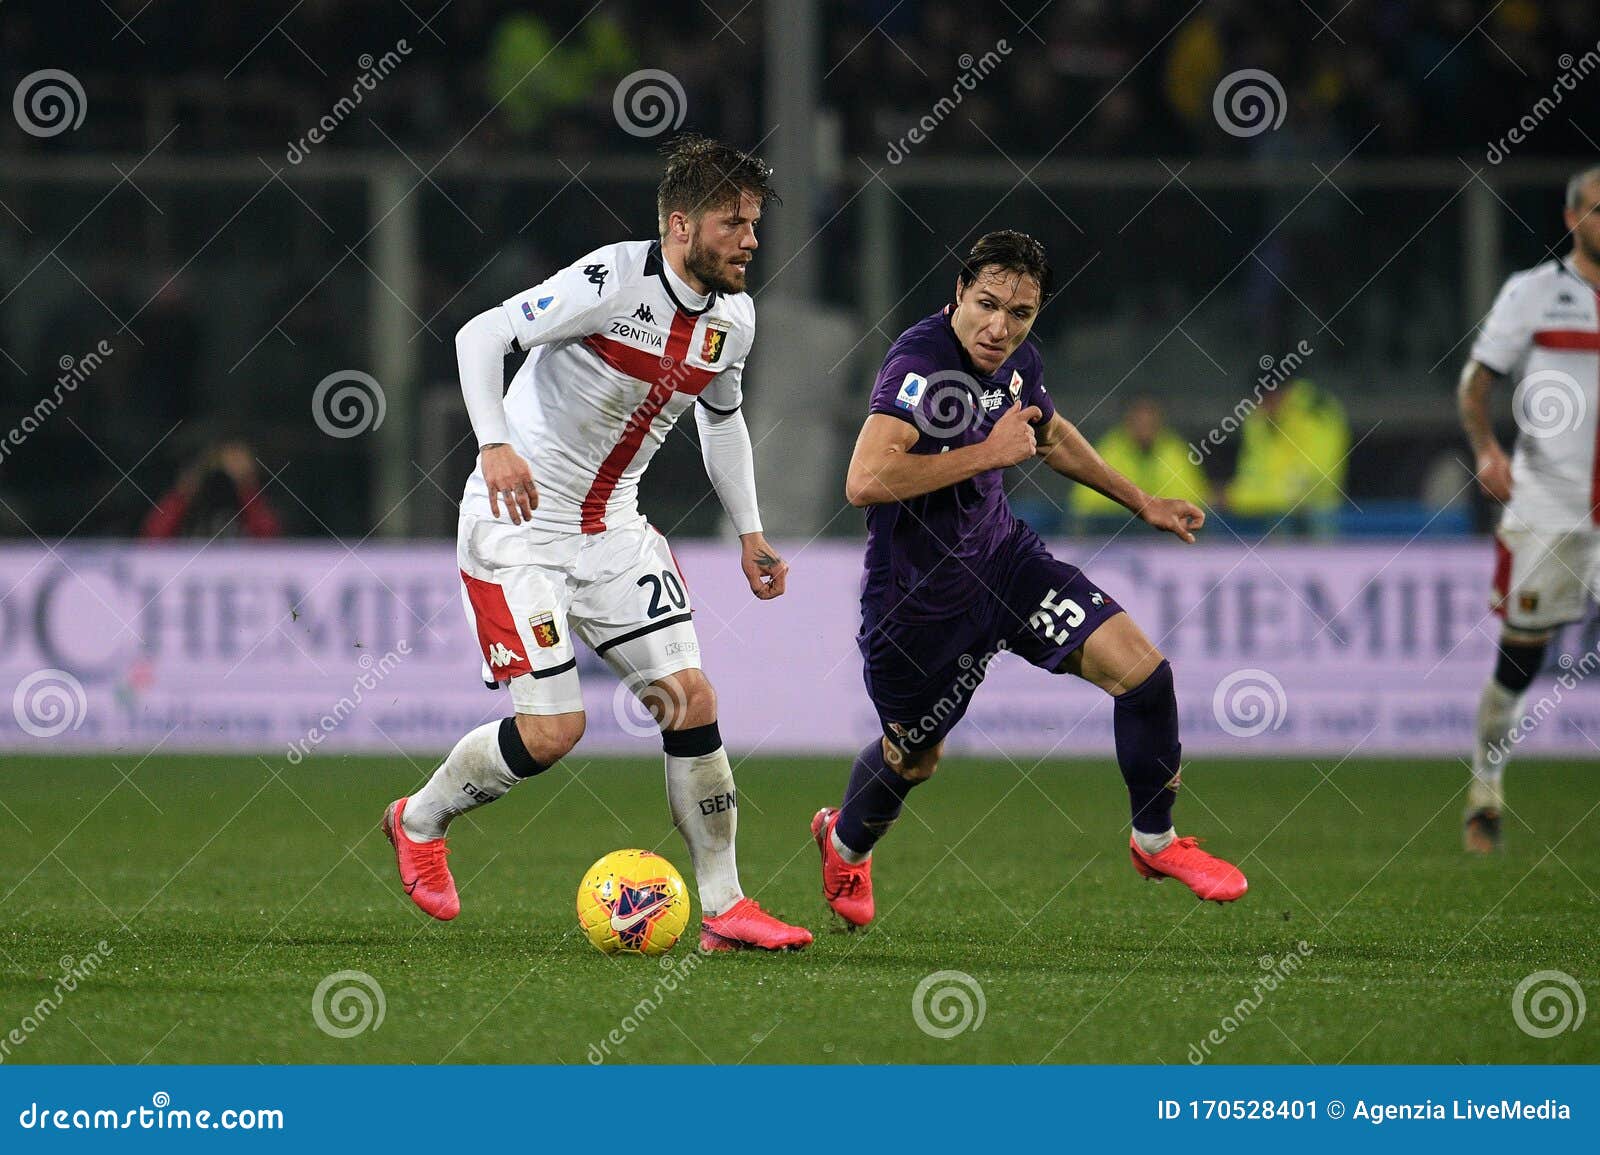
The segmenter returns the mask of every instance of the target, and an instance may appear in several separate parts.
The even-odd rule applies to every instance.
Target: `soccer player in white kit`
[[[509,685],[515,714],[466,734],[419,792],[391,804],[383,818],[407,893],[430,916],[452,920],[461,904],[445,860],[448,823],[550,767],[574,747],[586,727],[573,646],[580,640],[600,655],[653,713],[662,730],[670,811],[691,855],[702,904],[702,949],[798,949],[813,941],[809,931],[771,917],[741,891],[735,860],[737,788],[718,730],[715,692],[701,669],[689,589],[666,542],[636,507],[639,478],[684,411],[694,408],[707,472],[741,542],[741,563],[754,596],[766,600],[783,594],[788,568],[764,537],[757,507],[751,442],[741,412],[742,374],[754,335],[754,308],[744,286],[763,206],[776,200],[764,162],[726,144],[687,135],[672,144],[658,194],[659,240],[609,244],[465,324],[456,339],[463,393],[481,454],[461,504],[457,549],[465,606],[478,640],[488,681]],[[503,358],[514,350],[529,354],[505,391]]]
[[[1520,737],[1525,693],[1543,663],[1548,643],[1559,626],[1583,618],[1588,602],[1600,596],[1600,459],[1596,450],[1600,423],[1600,165],[1575,174],[1566,187],[1565,223],[1574,243],[1569,255],[1512,275],[1504,285],[1472,349],[1458,389],[1461,420],[1476,455],[1476,477],[1485,494],[1505,505],[1498,529],[1492,607],[1503,620],[1497,664],[1481,695],[1463,842],[1469,853],[1490,853],[1500,848],[1504,766]],[[1513,455],[1508,457],[1494,435],[1487,399],[1492,386],[1514,380],[1513,405],[1520,430]]]

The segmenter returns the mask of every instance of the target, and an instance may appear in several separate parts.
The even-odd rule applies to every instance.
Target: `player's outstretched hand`
[[[1152,498],[1144,507],[1139,516],[1153,528],[1172,533],[1190,545],[1196,541],[1195,533],[1204,525],[1205,513],[1192,503],[1181,499]]]
[[[482,468],[488,490],[492,514],[498,519],[502,502],[514,524],[519,525],[531,518],[533,509],[538,506],[538,494],[529,466],[508,443],[485,446],[481,452]]]
[[[767,542],[763,533],[741,534],[742,554],[741,565],[753,594],[760,600],[770,600],[781,596],[785,591],[789,566]]]
[[[1495,501],[1503,504],[1509,501],[1511,493],[1511,467],[1509,457],[1498,445],[1494,445],[1477,455],[1475,473],[1479,486],[1486,495]]]
[[[997,419],[984,443],[994,455],[997,467],[1006,467],[1017,464],[1036,455],[1037,447],[1035,431],[1031,423],[1042,418],[1042,411],[1036,406],[1021,407],[1020,402],[1014,401],[1009,409]]]

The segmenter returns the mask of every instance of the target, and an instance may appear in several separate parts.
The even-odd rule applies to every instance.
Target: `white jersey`
[[[754,306],[747,293],[697,295],[669,268],[656,241],[629,241],[598,249],[502,305],[522,349],[532,351],[514,376],[503,402],[512,447],[530,464],[540,498],[531,523],[537,528],[594,534],[643,522],[636,503],[639,479],[678,419],[696,401],[721,414],[734,412],[742,403],[742,372],[754,338]],[[462,513],[491,517],[481,462],[466,484]]]
[[[1470,352],[1473,360],[1514,381],[1513,403],[1519,431],[1512,462],[1512,494],[1502,524],[1555,533],[1600,526],[1600,459],[1597,455],[1597,431],[1600,427],[1600,290],[1583,279],[1567,260],[1552,260],[1508,278]]]

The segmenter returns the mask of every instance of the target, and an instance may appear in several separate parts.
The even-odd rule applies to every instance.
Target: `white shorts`
[[[583,710],[574,647],[574,635],[607,661],[623,682],[638,692],[644,685],[681,670],[700,667],[699,643],[693,626],[690,594],[664,537],[646,523],[590,534],[542,530],[463,513],[458,527],[458,562],[463,582],[462,600],[486,666],[485,680],[509,684],[516,713],[549,715]]]
[[[1496,563],[1491,606],[1510,628],[1538,633],[1585,617],[1588,604],[1600,597],[1600,531],[1543,532],[1522,526],[1502,524],[1496,535]]]

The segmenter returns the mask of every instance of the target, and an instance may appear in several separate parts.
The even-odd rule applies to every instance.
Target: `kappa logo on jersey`
[[[641,303],[633,315],[633,319],[639,320],[649,324],[655,324],[655,319],[652,311],[650,307],[647,303]]]
[[[905,377],[896,398],[896,405],[905,409],[915,409],[927,385],[927,379],[911,371]]]
[[[515,663],[520,663],[526,661],[523,657],[511,650],[502,643],[496,642],[490,648],[488,652],[488,659],[490,667],[507,667]]]
[[[538,645],[542,648],[551,648],[557,646],[560,641],[558,629],[555,623],[553,613],[548,612],[530,616],[528,620],[531,634]]]
[[[555,295],[548,295],[533,302],[523,301],[521,307],[526,319],[532,321],[549,309],[556,299]]]
[[[717,362],[722,353],[730,326],[721,322],[708,320],[700,353],[700,359],[707,364],[713,364]]]
[[[1019,371],[1014,369],[1009,386],[1010,397],[1015,401],[1020,399],[1020,395],[1023,387],[1023,379]]]
[[[604,284],[609,272],[604,264],[596,263],[584,266],[582,270],[589,282],[596,285],[597,297],[602,294]]]
[[[1096,606],[1100,606],[1105,604],[1105,599],[1102,593],[1096,591],[1092,593],[1090,600],[1092,604]]]

